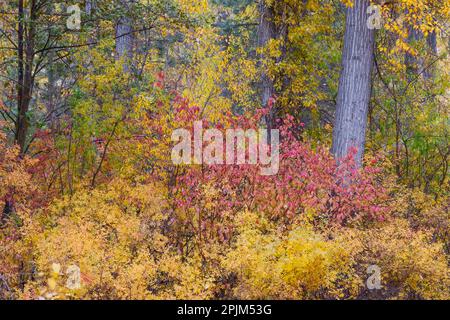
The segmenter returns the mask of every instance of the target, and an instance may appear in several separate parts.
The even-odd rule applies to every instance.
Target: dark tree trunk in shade
[[[18,89],[17,102],[18,112],[16,122],[15,141],[20,147],[21,153],[26,152],[26,143],[29,124],[28,114],[30,103],[32,98],[34,81],[33,69],[34,65],[35,24],[37,12],[36,1],[32,0],[29,3],[29,21],[27,22],[25,18],[25,9],[23,0],[19,0],[18,15],[18,43],[17,47],[18,59],[18,78],[17,85]]]
[[[56,84],[57,78],[57,74],[55,65],[54,61],[56,57],[55,51],[50,50],[47,56],[47,66],[46,70],[47,80],[47,89],[45,95],[45,103],[47,112],[47,116],[46,120],[48,127],[52,130],[56,129],[56,123],[57,119],[56,110],[56,96],[57,88]],[[52,38],[52,24],[50,21],[47,25],[48,33],[48,38]],[[54,10],[53,6],[48,6],[46,10],[46,14],[50,16],[54,13],[53,10]]]
[[[335,124],[333,134],[333,141],[332,152],[337,160],[347,155],[352,147],[356,148],[358,152],[355,159],[358,165],[361,166],[365,145],[365,137],[367,125],[367,121],[371,92],[371,76],[374,60],[374,47],[375,31],[367,28],[367,9],[370,4],[370,0],[355,0],[353,8],[347,8],[346,17],[346,27],[344,39],[342,62],[342,69],[339,84]]]
[[[275,15],[273,7],[268,6],[265,0],[260,0],[259,6],[260,14],[260,18],[258,30],[258,47],[261,48],[265,47],[272,39],[276,39],[277,35],[277,31],[276,26],[274,21]],[[261,101],[263,107],[267,107],[270,99],[275,95],[275,90],[273,80],[268,76],[267,72],[263,72],[261,76],[261,82],[260,86],[261,92]],[[266,123],[269,130],[273,127],[274,116],[273,112],[266,116]],[[267,59],[263,53],[262,60]]]
[[[96,0],[86,0],[85,8],[85,12],[87,16],[91,16],[92,12],[94,8],[94,1]]]
[[[9,193],[5,196],[4,201],[5,203],[2,211],[0,217],[0,227],[4,226],[8,221],[8,220],[10,217],[14,212],[14,204],[13,193],[11,192],[7,192]]]
[[[438,53],[437,40],[437,36],[436,32],[431,32],[427,37],[427,42],[428,48],[431,53],[432,57],[432,60],[437,59]],[[434,65],[429,65],[431,66],[428,66],[424,73],[424,77],[427,79],[433,79],[435,75],[436,69]],[[433,61],[429,62],[433,64]]]
[[[424,66],[423,65],[423,59],[412,54],[408,52],[405,55],[405,62],[408,78],[410,80],[415,78],[419,74],[423,71]],[[423,39],[423,35],[420,31],[413,28],[413,26],[408,26],[408,44],[412,46],[416,46],[417,42],[421,41]]]
[[[16,122],[15,140],[18,145],[23,149],[19,140],[19,133],[20,127],[24,125],[23,113],[21,114],[22,103],[23,97],[23,90],[24,68],[24,21],[25,17],[24,10],[24,0],[19,0],[18,7],[18,43],[17,48],[18,62],[17,71],[18,69],[17,92],[17,104],[18,114]]]
[[[433,65],[433,61],[438,54],[437,41],[437,35],[435,31],[428,34],[425,39],[424,34],[420,30],[416,29],[411,24],[408,28],[408,41],[409,45],[415,46],[419,47],[418,43],[426,40],[426,43],[428,52],[432,57],[432,59],[426,63],[424,58],[417,56],[411,54],[407,52],[405,55],[405,63],[407,71],[407,75],[410,82],[418,76],[422,75],[426,79],[430,79],[434,77],[435,71],[435,66]],[[408,14],[408,11],[405,12]]]
[[[435,31],[431,33],[430,33],[427,38],[427,41],[429,48],[434,55],[436,55],[438,54],[437,41],[437,36]]]

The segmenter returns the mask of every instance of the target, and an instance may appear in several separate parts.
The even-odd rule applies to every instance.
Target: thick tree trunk
[[[337,160],[347,156],[351,148],[357,148],[357,153],[355,160],[358,166],[361,166],[365,145],[365,138],[369,105],[371,92],[371,75],[373,66],[373,62],[375,31],[367,28],[367,9],[370,4],[370,0],[355,0],[353,8],[347,8],[346,19],[346,28],[345,32],[342,62],[342,69],[339,83],[336,116],[333,134],[333,141],[332,152]]]
[[[124,63],[123,67],[125,72],[130,72],[132,64],[134,35],[133,32],[133,23],[131,17],[129,16],[129,12],[133,2],[133,0],[121,0],[120,3],[123,10],[125,14],[121,17],[117,23],[116,28],[116,55],[118,59],[123,59]]]
[[[276,26],[274,22],[275,15],[273,7],[268,6],[265,0],[260,0],[259,8],[260,12],[260,20],[258,30],[258,47],[261,48],[265,47],[272,39],[276,39],[277,33]],[[268,107],[269,101],[275,94],[275,90],[273,82],[268,75],[267,72],[262,72],[262,76],[260,85],[261,93],[261,101],[263,107]],[[274,123],[274,109],[272,112],[266,116],[266,123],[269,130],[273,127]],[[261,60],[268,59],[264,54],[261,56]]]

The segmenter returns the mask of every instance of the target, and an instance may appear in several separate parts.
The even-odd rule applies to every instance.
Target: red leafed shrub
[[[293,118],[287,117],[283,123],[279,122],[280,138],[280,165],[279,172],[272,176],[262,176],[258,165],[240,165],[186,166],[184,171],[178,175],[174,193],[176,195],[175,207],[195,213],[196,223],[188,222],[203,232],[210,232],[217,227],[220,236],[227,240],[233,228],[225,223],[231,215],[243,209],[256,210],[264,213],[273,219],[281,219],[287,222],[292,221],[308,213],[312,213],[314,221],[327,223],[344,225],[359,221],[365,222],[385,220],[390,210],[388,193],[378,179],[382,169],[377,167],[378,160],[372,161],[362,169],[357,169],[353,160],[356,150],[352,151],[345,159],[341,159],[338,164],[325,147],[312,148],[310,144],[299,138],[303,124],[296,124]],[[258,117],[250,119],[243,117],[236,118],[230,117],[226,124],[214,124],[204,123],[204,128],[211,127],[220,128],[227,127],[244,129],[257,128],[261,118],[268,110],[260,112]],[[192,122],[199,109],[195,109],[188,113]]]

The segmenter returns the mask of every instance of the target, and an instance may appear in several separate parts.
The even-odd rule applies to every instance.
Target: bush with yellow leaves
[[[350,250],[343,244],[326,238],[308,227],[297,227],[290,231],[285,233],[278,231],[273,225],[263,218],[251,213],[246,213],[241,216],[242,222],[240,232],[235,248],[231,250],[224,262],[228,272],[236,274],[238,280],[233,292],[234,297],[245,299],[298,299],[341,298],[355,296],[362,280],[352,274],[353,261]]]
[[[225,269],[236,278],[231,293],[233,297],[244,299],[350,299],[357,298],[366,299],[450,299],[450,272],[442,244],[432,241],[431,234],[424,231],[415,231],[409,225],[408,221],[401,219],[389,221],[368,229],[344,228],[338,229],[327,235],[314,231],[306,225],[293,227],[289,232],[281,232],[266,220],[254,214],[246,213],[242,216],[240,232],[235,246],[224,261]],[[381,273],[381,290],[369,290],[366,282],[371,275],[367,272],[367,268],[372,265],[379,266]]]
[[[363,287],[358,297],[373,299],[450,299],[450,270],[442,243],[433,239],[432,233],[426,231],[413,229],[407,220],[401,219],[395,219],[367,230],[343,230],[337,239],[343,245],[353,248],[353,256],[358,267],[355,271],[356,274],[365,274],[368,266],[375,265],[379,267],[381,272],[381,290],[370,291]]]
[[[80,192],[55,202],[48,211],[41,213],[33,222],[26,226],[28,236],[26,240],[33,248],[36,271],[21,296],[23,298],[64,299],[167,299],[178,298],[182,299],[209,298],[208,281],[201,272],[200,259],[195,255],[185,260],[170,243],[169,238],[163,234],[164,226],[167,222],[168,209],[156,186],[151,184],[131,186],[123,181],[119,180],[93,190]],[[77,266],[80,270],[80,284],[75,290],[67,287],[68,276],[66,270],[71,266]]]
[[[9,146],[6,135],[0,131],[0,299],[5,299],[13,297],[14,288],[20,288],[24,282],[20,275],[25,267],[23,257],[27,255],[27,247],[17,246],[17,240],[20,239],[22,233],[19,229],[25,221],[30,219],[31,212],[31,208],[35,202],[39,202],[39,190],[33,183],[32,176],[29,172],[35,161],[26,156],[20,156],[19,148],[15,146]]]

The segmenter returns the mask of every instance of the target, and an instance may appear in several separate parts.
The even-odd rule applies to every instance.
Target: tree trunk
[[[14,212],[14,205],[13,192],[10,190],[7,194],[4,199],[5,204],[0,217],[0,227],[5,226],[8,221],[10,217]]]
[[[56,123],[57,119],[56,114],[56,103],[55,99],[56,93],[56,79],[55,68],[53,64],[53,60],[55,59],[55,55],[53,51],[48,53],[48,58],[47,77],[48,81],[46,95],[46,99],[45,104],[46,102],[47,116],[47,122],[48,126],[51,130],[55,130],[57,126]]]
[[[417,76],[422,75],[424,79],[430,79],[434,77],[435,71],[435,65],[426,65],[424,58],[419,56],[415,56],[409,53],[405,53],[405,63],[407,71],[407,76],[410,81],[414,80]],[[436,32],[432,32],[426,37],[426,41],[430,55],[432,56],[432,60],[435,59],[438,54],[437,41],[437,37]],[[408,44],[413,45],[420,41],[424,41],[424,37],[423,33],[419,30],[414,29],[413,26],[408,26]]]
[[[438,55],[437,39],[437,35],[435,31],[434,31],[427,36],[427,44],[429,48],[430,52],[431,50],[432,59],[436,59]],[[424,75],[425,79],[430,79],[434,78],[436,70],[435,66],[431,65],[425,70]]]
[[[419,57],[415,56],[408,52],[405,55],[405,62],[407,73],[408,79],[410,80],[414,79],[417,75],[421,73],[423,69],[423,60]],[[408,26],[408,45],[414,45],[423,39],[423,35],[420,31],[413,28],[413,26]]]
[[[56,129],[56,123],[57,119],[56,114],[56,83],[57,79],[56,70],[54,62],[56,56],[54,51],[50,50],[47,55],[47,69],[46,67],[47,74],[47,80],[48,80],[46,93],[45,98],[45,103],[47,112],[47,116],[46,120],[48,126],[52,131]],[[48,31],[48,38],[52,38],[52,26],[50,21],[47,25]],[[46,12],[50,17],[53,13],[53,6],[48,6]]]
[[[118,59],[123,59],[124,61],[123,67],[125,72],[130,72],[132,64],[133,52],[133,46],[134,38],[132,20],[129,14],[133,1],[134,0],[121,0],[120,4],[123,10],[124,14],[117,23],[116,28],[116,55]]]
[[[365,138],[369,105],[371,92],[371,75],[373,66],[374,52],[375,31],[367,28],[367,9],[370,4],[370,0],[355,0],[352,8],[347,8],[346,17],[346,25],[342,61],[342,69],[339,83],[336,116],[333,134],[333,141],[332,152],[338,160],[348,155],[351,148],[356,148],[357,152],[355,160],[357,165],[361,167],[365,145]]]
[[[271,40],[276,38],[277,36],[276,26],[274,22],[275,15],[273,7],[268,6],[265,2],[265,0],[260,0],[259,8],[260,12],[260,20],[258,30],[258,48],[264,48]],[[270,98],[272,98],[275,94],[275,90],[273,82],[268,75],[267,72],[262,72],[261,79],[260,90],[261,88],[261,100],[263,108],[268,107]],[[266,122],[268,130],[272,128],[274,124],[274,114],[273,109],[266,117]],[[261,60],[263,61],[268,58],[262,53]]]
[[[25,49],[25,64],[23,74],[23,81],[21,84],[22,89],[18,113],[16,137],[22,154],[26,152],[26,142],[29,124],[28,114],[30,103],[32,98],[34,82],[33,70],[34,60],[35,29],[36,11],[36,1],[32,0],[30,4],[30,17],[27,26]],[[22,60],[23,58],[23,51],[22,53]]]
[[[18,58],[18,69],[17,92],[17,103],[18,115],[16,120],[15,141],[23,150],[22,141],[20,141],[22,137],[19,138],[19,132],[23,130],[22,128],[24,125],[24,116],[22,111],[21,113],[23,95],[24,63],[24,22],[25,18],[24,9],[24,0],[19,0],[18,9],[18,44],[17,48]],[[24,135],[21,132],[20,135]]]
[[[88,17],[90,17],[92,13],[94,5],[93,1],[95,0],[86,0],[85,7],[85,12]]]

